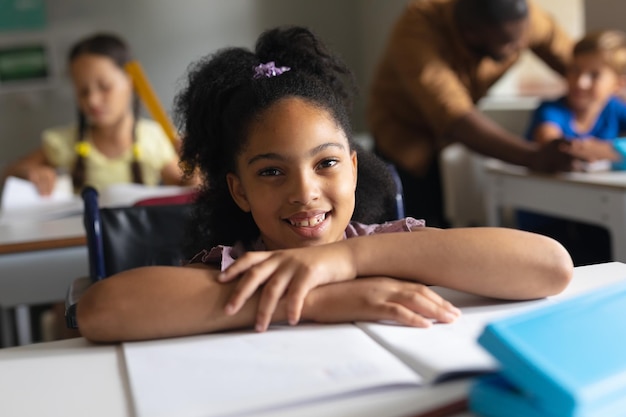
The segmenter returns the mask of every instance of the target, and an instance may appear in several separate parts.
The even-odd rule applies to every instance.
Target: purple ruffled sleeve
[[[351,222],[346,229],[345,234],[345,238],[350,238],[382,233],[410,232],[412,228],[422,227],[426,226],[424,220],[418,220],[411,217],[402,219],[381,224],[375,224],[367,225],[356,222]],[[218,267],[222,271],[229,267],[238,258],[246,252],[245,248],[240,242],[232,246],[216,246],[209,250],[205,249],[201,251],[189,260],[188,264],[201,263]],[[266,250],[260,238],[253,246],[252,250]]]
[[[189,260],[188,264],[201,263],[218,267],[223,271],[227,268],[240,256],[246,251],[243,249],[242,245],[237,244],[234,246],[227,246],[219,245],[209,250],[205,249],[201,251]]]
[[[351,222],[346,229],[345,234],[345,238],[350,238],[375,234],[386,233],[409,232],[414,228],[425,227],[425,221],[416,219],[411,217],[407,217],[402,219],[388,222],[381,224],[371,224],[367,225],[356,222]]]

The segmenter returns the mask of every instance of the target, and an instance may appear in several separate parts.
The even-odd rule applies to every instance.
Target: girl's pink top
[[[425,220],[418,220],[411,217],[401,219],[380,224],[373,224],[367,225],[356,222],[351,222],[346,229],[344,235],[346,239],[362,236],[385,233],[410,232],[412,228],[425,227]],[[238,242],[233,246],[226,246],[220,245],[208,250],[204,249],[194,256],[188,263],[201,263],[218,266],[219,265],[222,271],[226,269],[239,257],[247,251],[242,243]],[[252,246],[249,250],[258,251],[266,250],[265,246],[260,237]]]

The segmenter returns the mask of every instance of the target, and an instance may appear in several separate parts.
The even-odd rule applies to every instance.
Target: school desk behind
[[[102,345],[92,344],[81,338],[62,341],[43,343],[0,350],[0,415],[16,415],[27,417],[44,415],[70,417],[88,415],[92,417],[104,416],[133,417],[132,401],[121,346],[116,344]],[[254,413],[256,417],[315,417],[320,416],[335,417],[410,417],[458,398],[466,394],[472,380],[465,379],[429,387],[394,387],[381,391],[369,391],[347,396],[340,396],[263,413]],[[576,268],[573,282],[566,291],[577,293],[626,279],[626,264],[614,262]],[[468,412],[458,412],[449,416],[468,417],[473,415]]]
[[[487,224],[493,226],[500,226],[504,223],[501,208],[527,209],[570,219],[602,226],[609,230],[611,237],[612,260],[626,262],[626,171],[596,172],[574,172],[551,175],[534,173],[523,167],[511,165],[498,160],[490,159],[485,162],[485,197]]]
[[[26,345],[32,342],[29,312],[29,305],[53,303],[65,299],[67,289],[72,281],[79,277],[88,276],[89,271],[85,232],[82,217],[83,201],[76,197],[68,201],[62,202],[57,205],[46,204],[30,206],[20,210],[13,210],[0,216],[0,317],[1,335],[0,346]],[[179,199],[192,193],[194,189],[189,187],[167,186],[146,186],[138,184],[117,184],[102,191],[100,200],[103,206],[125,206],[132,205],[144,200],[158,198]],[[15,313],[15,329],[11,317],[11,312]],[[17,334],[17,339],[13,336],[14,330]]]
[[[0,224],[0,324],[2,332],[0,346],[24,345],[32,342],[29,310],[28,306],[56,302],[64,299],[67,288],[74,278],[88,275],[88,260],[84,229],[82,223],[82,215],[76,214],[68,217],[51,220],[6,222]],[[10,318],[14,313],[15,321]]]

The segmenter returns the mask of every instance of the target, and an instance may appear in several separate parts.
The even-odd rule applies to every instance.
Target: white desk
[[[615,172],[575,173],[562,173],[554,175],[547,175],[530,172],[525,168],[507,164],[497,160],[488,160],[485,164],[485,194],[488,225],[500,227],[503,223],[501,209],[506,207],[524,209],[603,226],[610,231],[612,255],[614,260],[626,262],[626,171]]]
[[[75,278],[88,275],[88,258],[85,243],[85,236],[81,214],[65,218],[43,221],[28,222],[24,221],[0,224],[0,325],[2,329],[1,347],[14,345],[13,326],[8,313],[10,309],[15,309],[18,345],[31,343],[29,305],[48,303],[64,300],[68,286]]]
[[[93,345],[83,339],[79,338],[55,342],[50,342],[0,350],[0,415],[31,417],[44,415],[70,417],[88,415],[92,417],[104,416],[129,417],[134,415],[122,353],[119,345]],[[395,387],[382,391],[369,391],[295,406],[260,414],[255,412],[255,417],[352,417],[392,417],[411,416],[430,408],[439,406],[450,399],[465,395],[470,383],[468,379],[426,388]],[[576,268],[574,280],[563,295],[570,296],[604,285],[615,283],[626,278],[626,264],[615,262]],[[466,412],[455,417],[470,417],[472,413]]]

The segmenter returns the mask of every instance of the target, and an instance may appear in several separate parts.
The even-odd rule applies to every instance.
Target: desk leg
[[[620,262],[626,262],[626,224],[623,222],[611,222],[613,223],[604,225],[609,229],[611,242],[612,260]]]
[[[0,308],[0,328],[1,334],[0,347],[10,347],[15,345],[13,330],[14,330],[13,325],[12,315],[10,309],[4,308]]]
[[[488,191],[484,193],[487,226],[502,226],[501,207],[499,196],[500,196],[500,186],[497,179],[488,173],[485,177],[485,185]]]
[[[17,334],[17,339],[18,345],[25,345],[33,343],[32,336],[31,328],[30,309],[28,305],[22,304],[15,307],[15,322]]]
[[[603,195],[601,209],[598,211],[600,215],[600,224],[604,227],[608,229],[610,236],[611,252],[611,258],[613,261],[626,262],[626,192],[620,190],[620,193],[607,193]]]

